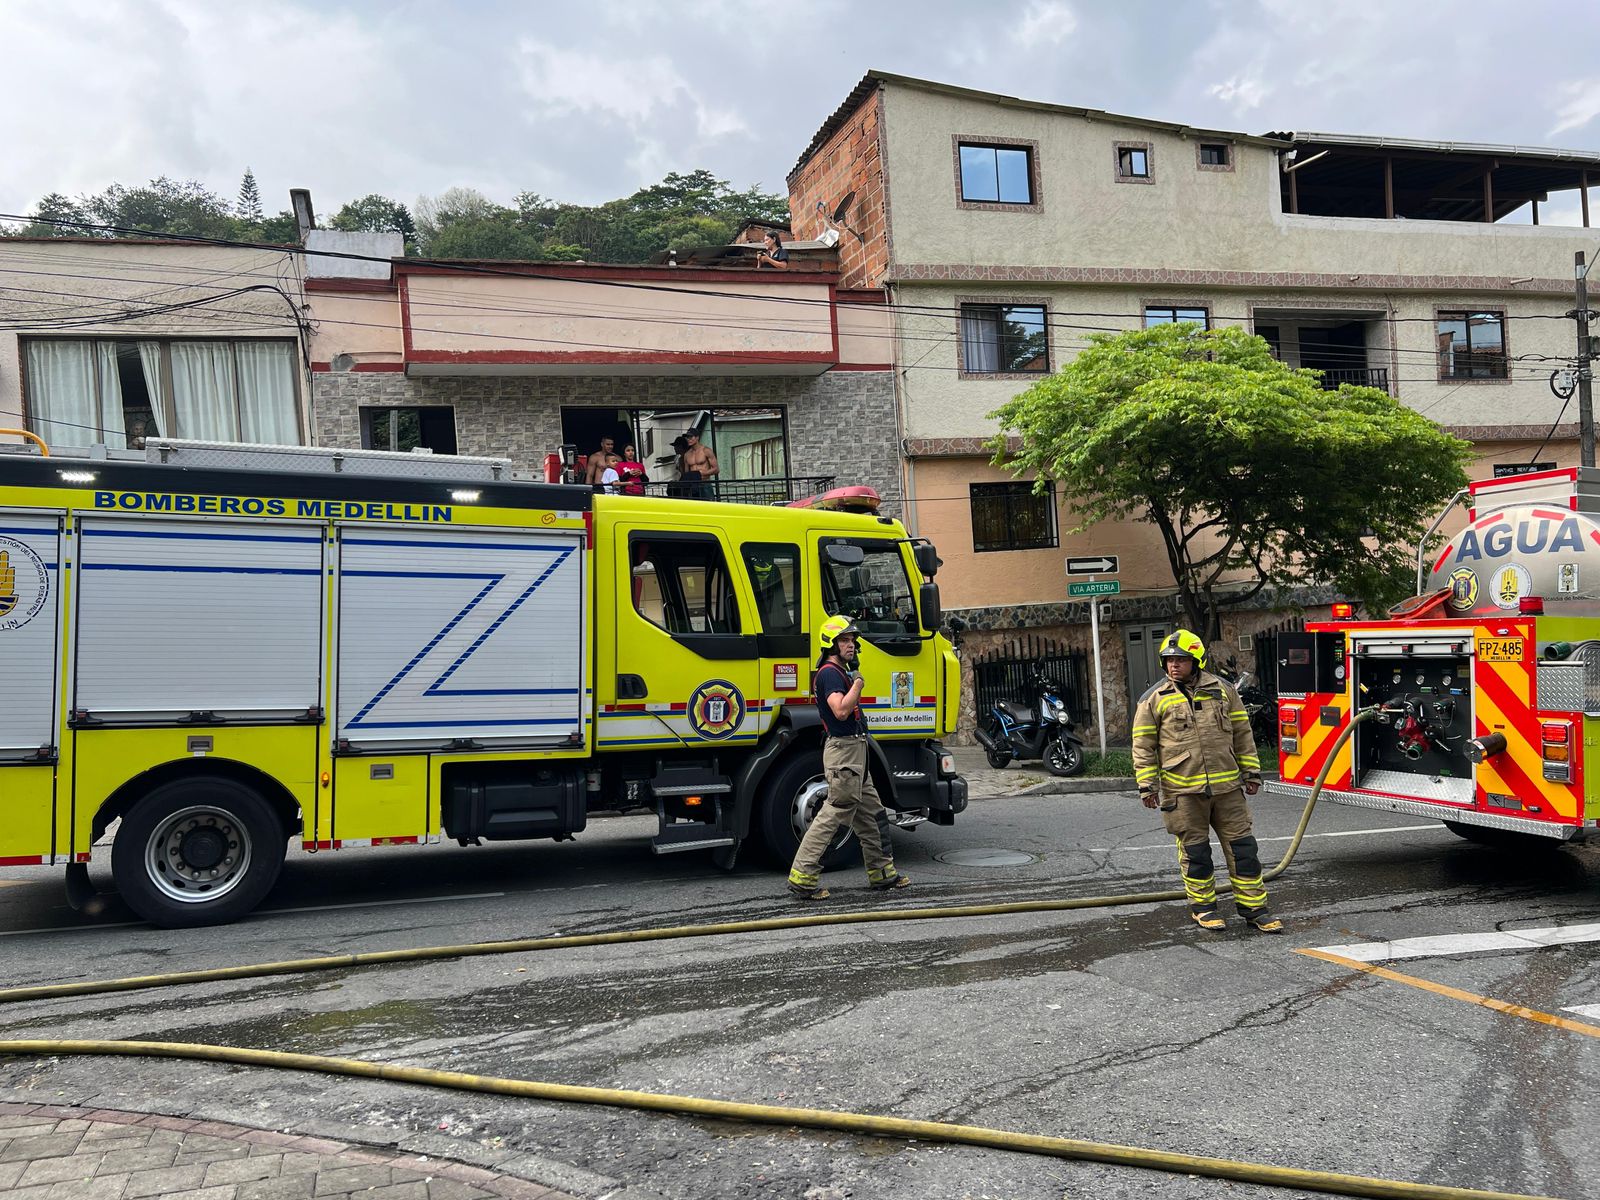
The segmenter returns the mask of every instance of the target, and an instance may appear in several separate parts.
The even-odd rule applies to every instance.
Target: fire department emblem
[[[0,536],[0,633],[20,628],[36,616],[44,606],[49,593],[49,576],[42,560],[27,544],[10,537]]]
[[[745,714],[745,702],[738,688],[726,680],[712,680],[701,684],[690,697],[687,706],[687,714],[690,725],[701,737],[714,740],[728,737],[737,730]]]
[[[1458,611],[1469,611],[1476,605],[1478,594],[1478,584],[1476,576],[1471,568],[1459,568],[1450,575],[1450,588],[1449,607]]]

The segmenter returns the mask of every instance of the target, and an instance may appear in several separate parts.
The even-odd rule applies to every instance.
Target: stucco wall
[[[891,82],[883,92],[888,172],[896,222],[890,277],[901,277],[905,265],[953,265],[968,273],[974,265],[1128,266],[1300,273],[1567,278],[1574,251],[1594,249],[1589,231],[1567,228],[1438,221],[1394,221],[1298,216],[1281,213],[1277,153],[1272,147],[1235,143],[1233,171],[1202,170],[1196,163],[1197,140],[1147,127],[959,97]],[[1031,211],[997,212],[959,208],[952,138],[1036,141],[1039,202]],[[1116,174],[1117,142],[1149,143],[1151,182],[1121,183]]]
[[[5,290],[0,290],[0,324],[37,323],[37,329],[0,329],[0,426],[17,426],[24,421],[20,339],[43,336],[77,338],[296,338],[299,331],[293,307],[303,303],[295,250],[272,251],[96,239],[0,239],[0,267],[6,269]],[[119,316],[115,323],[59,327],[60,320],[107,314]],[[71,431],[40,429],[41,436],[71,445]],[[279,288],[232,295],[235,289],[256,286]],[[127,312],[149,313],[128,319]]]
[[[477,354],[626,355],[727,353],[830,356],[835,348],[828,295],[833,275],[816,275],[814,284],[797,282],[792,271],[780,282],[759,282],[755,271],[748,282],[668,283],[664,280],[640,281],[575,280],[540,277],[405,275],[413,350]]]
[[[360,406],[453,405],[459,453],[511,458],[521,471],[540,471],[545,454],[560,446],[562,406],[650,408],[723,407],[783,405],[787,412],[791,475],[836,475],[838,485],[867,484],[885,497],[884,514],[899,515],[899,460],[892,438],[880,436],[894,421],[892,373],[835,371],[815,378],[514,377],[410,378],[400,373],[318,372],[313,379],[319,445],[360,447]]]
[[[1563,309],[1557,296],[1460,292],[1404,293],[1284,289],[1264,290],[1180,288],[1153,283],[1115,288],[1077,287],[1036,283],[1010,284],[976,283],[896,285],[892,291],[905,352],[914,364],[903,379],[907,438],[989,437],[997,428],[987,415],[1036,381],[1037,376],[976,379],[960,377],[956,310],[962,301],[1044,302],[1048,310],[1051,368],[1058,369],[1086,345],[1091,332],[1141,328],[1146,304],[1200,305],[1209,308],[1214,325],[1252,326],[1257,310],[1358,311],[1385,315],[1372,334],[1369,366],[1385,368],[1401,401],[1446,426],[1548,426],[1561,406],[1547,388],[1548,365],[1512,364],[1512,380],[1439,381],[1434,339],[1437,309],[1484,308],[1505,312],[1507,352],[1514,357],[1529,354],[1560,357],[1572,352],[1573,326],[1567,321],[1542,319]],[[1262,324],[1279,324],[1276,316],[1259,318]]]

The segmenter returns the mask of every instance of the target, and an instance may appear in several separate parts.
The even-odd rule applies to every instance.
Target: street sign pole
[[[1099,600],[1092,594],[1088,599],[1091,616],[1091,631],[1094,671],[1094,683],[1100,752],[1102,763],[1107,752],[1105,725],[1101,662],[1101,650],[1098,612]]]

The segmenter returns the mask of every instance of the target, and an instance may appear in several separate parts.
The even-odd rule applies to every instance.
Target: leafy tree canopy
[[[1294,369],[1272,357],[1266,342],[1235,327],[1204,331],[1191,323],[1091,337],[1091,348],[990,415],[1000,423],[995,462],[1037,478],[1040,490],[1059,480],[1086,527],[1104,519],[1138,519],[1155,525],[1162,537],[1186,622],[1208,641],[1218,636],[1220,609],[1261,593],[1320,583],[1377,606],[1411,594],[1414,544],[1434,514],[1465,482],[1471,447],[1378,389],[1348,386],[1325,392],[1315,371]],[[1020,449],[1007,450],[1008,435],[1020,438]]]
[[[471,188],[456,187],[418,201],[413,211],[386,196],[371,194],[343,205],[327,223],[333,229],[401,232],[409,253],[433,257],[552,261],[643,262],[659,251],[726,242],[744,219],[787,222],[787,197],[750,188],[739,192],[704,169],[674,174],[627,197],[593,206],[565,204],[525,191],[508,207]],[[138,236],[107,230],[89,230],[50,221],[82,222],[163,233],[237,240],[292,243],[299,239],[291,212],[265,217],[253,172],[245,171],[237,202],[231,204],[196,182],[160,178],[139,189],[113,184],[100,194],[70,197],[54,192],[39,201],[28,224],[13,232],[26,236]]]

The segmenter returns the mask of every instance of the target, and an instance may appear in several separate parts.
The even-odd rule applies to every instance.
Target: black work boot
[[[1214,902],[1207,904],[1190,904],[1190,915],[1192,920],[1203,929],[1212,930],[1220,930],[1226,928],[1226,923],[1218,911]]]
[[[1245,911],[1244,915],[1246,922],[1259,932],[1269,934],[1282,934],[1285,929],[1283,922],[1272,915],[1269,910],[1263,907],[1259,909]]]

